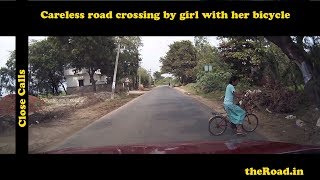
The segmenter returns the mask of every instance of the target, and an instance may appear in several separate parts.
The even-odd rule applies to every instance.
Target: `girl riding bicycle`
[[[242,135],[246,134],[243,131],[242,126],[241,126],[244,120],[244,118],[246,114],[245,110],[244,110],[233,102],[235,101],[234,97],[241,98],[241,97],[242,96],[235,91],[235,87],[238,83],[240,79],[236,76],[232,76],[230,79],[229,83],[226,88],[224,102],[224,107],[227,113],[229,119],[235,126],[236,124],[236,131],[238,135]]]

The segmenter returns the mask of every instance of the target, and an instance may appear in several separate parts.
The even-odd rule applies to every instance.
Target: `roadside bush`
[[[174,83],[174,87],[179,87],[183,85],[179,82],[175,82],[177,83]]]
[[[251,97],[255,103],[256,103],[261,107],[268,108],[270,111],[278,113],[290,113],[295,111],[300,103],[302,102],[303,98],[303,93],[301,92],[295,92],[278,83],[276,84],[270,84],[265,86],[260,90],[263,92],[255,94]]]
[[[197,93],[201,91],[200,90],[198,86],[197,87],[197,83],[190,83],[186,85],[186,88],[192,91]]]
[[[200,90],[205,93],[207,93],[215,91],[224,91],[231,75],[229,72],[224,72],[220,71],[222,72],[217,72],[199,73],[197,79],[197,85]]]
[[[241,78],[240,77],[240,82],[238,84],[236,88],[238,92],[243,91],[245,91],[251,88],[252,86],[249,79],[247,78],[243,78],[245,77]]]
[[[180,79],[174,78],[173,78],[171,82],[172,86],[176,87],[180,87],[182,85],[180,81],[178,80]]]

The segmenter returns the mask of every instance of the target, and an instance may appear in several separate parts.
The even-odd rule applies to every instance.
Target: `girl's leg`
[[[241,124],[237,124],[237,134],[240,135],[245,135],[245,133],[242,128],[242,125]]]

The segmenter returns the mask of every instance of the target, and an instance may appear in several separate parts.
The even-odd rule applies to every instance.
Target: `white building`
[[[87,71],[87,69],[83,69],[80,71],[75,71],[75,69],[68,69],[64,71],[64,75],[66,79],[67,89],[67,90],[69,94],[77,92],[81,92],[90,91],[92,90],[92,85],[89,74]],[[94,75],[94,80],[96,80],[96,84],[97,90],[98,90],[106,86],[108,82],[107,76],[101,74],[100,70],[97,70]]]

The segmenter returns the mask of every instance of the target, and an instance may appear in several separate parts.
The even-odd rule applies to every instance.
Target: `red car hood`
[[[175,143],[155,144],[125,145],[109,146],[101,147],[79,148],[68,148],[50,151],[44,154],[297,154],[320,153],[320,146],[302,145],[281,142],[259,141],[221,141],[219,142],[189,142]]]

